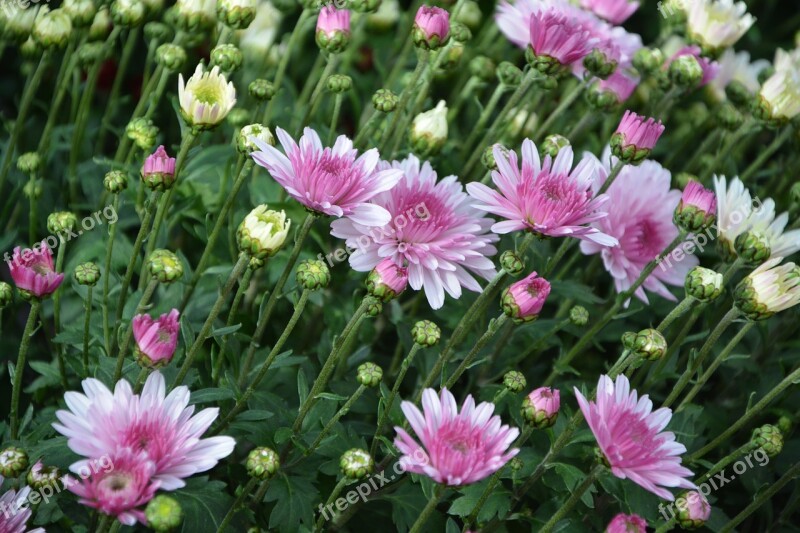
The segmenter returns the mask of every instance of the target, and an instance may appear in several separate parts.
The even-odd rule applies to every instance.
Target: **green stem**
[[[341,493],[345,486],[346,486],[352,481],[346,477],[342,477],[338,482],[329,496],[323,508],[329,508]],[[322,531],[326,517],[325,513],[321,513],[315,525],[314,531],[318,533]]]
[[[26,359],[35,325],[41,306],[41,301],[34,299],[31,303],[28,317],[21,341],[16,364],[14,368],[14,375],[12,389],[12,396],[10,412],[10,424],[11,440],[17,440],[19,437],[19,406],[22,389],[22,383],[26,365]]]
[[[224,533],[230,524],[231,521],[235,515],[242,507],[246,499],[252,492],[259,480],[255,477],[251,477],[241,491],[231,506],[217,529],[217,533]]]
[[[462,156],[466,156],[470,151],[481,132],[483,132],[490,117],[496,108],[502,96],[507,89],[506,85],[499,83],[493,92],[486,106],[481,113],[472,131],[464,144]]]
[[[358,133],[354,141],[354,146],[358,148],[362,148],[362,144],[369,136],[379,123],[384,116],[384,113],[376,111],[372,113],[364,126],[360,128]]]
[[[174,382],[174,386],[181,385],[192,365],[200,349],[209,335],[213,326],[214,322],[220,313],[233,287],[250,263],[250,257],[247,253],[241,252],[237,262],[234,266],[228,278],[199,333],[191,347],[188,351],[184,362]]]
[[[242,299],[249,288],[254,269],[252,266],[248,266],[243,275],[236,292],[228,314],[228,318],[225,327],[228,328],[232,327],[236,318]],[[212,373],[212,384],[217,387],[224,363],[226,359],[227,348],[232,335],[227,334],[222,337],[221,345],[217,360]]]
[[[118,110],[119,106],[117,101],[121,90],[122,83],[132,56],[135,50],[141,28],[139,25],[130,30],[123,48],[116,74],[109,95],[109,99],[100,123],[99,141],[97,142],[102,143],[105,133],[110,128],[114,113]]]
[[[153,114],[156,110],[165,90],[171,74],[172,73],[165,69],[159,75],[157,84],[154,92],[149,97],[147,103],[147,108],[144,114],[144,118],[151,118]]]
[[[70,83],[70,76],[76,64],[76,56],[74,55],[75,45],[75,39],[71,39],[69,44],[61,61],[61,65],[56,80],[56,88],[54,96],[49,107],[47,120],[38,145],[37,152],[44,162],[46,149],[50,148],[50,137],[58,116],[58,112],[69,87]]]
[[[474,346],[447,381],[445,387],[450,390],[462,375],[472,364],[477,356],[488,343],[495,335],[500,328],[504,325],[509,316],[503,313],[490,322],[489,326],[486,331],[478,340]]]
[[[348,413],[352,406],[361,396],[367,388],[366,386],[362,384],[356,390],[347,401],[324,427],[310,447],[306,450],[305,455],[309,455],[315,451],[322,441],[330,432],[338,421],[346,414]]]
[[[425,525],[436,508],[444,493],[444,488],[440,485],[435,485],[433,494],[415,522],[409,531],[409,533],[418,533],[422,531]]]
[[[697,301],[697,300],[690,296],[686,296],[678,305],[673,308],[670,312],[661,322],[656,328],[658,332],[663,333],[666,331],[673,322],[683,316],[686,312],[690,311]]]
[[[618,160],[612,169],[610,174],[601,187],[598,193],[598,195],[605,193],[610,187],[619,175],[625,164],[622,160]]]
[[[388,150],[391,140],[395,134],[403,135],[403,132],[397,131],[400,120],[404,113],[409,101],[420,78],[428,63],[429,52],[422,50],[419,52],[417,64],[408,83],[401,93],[398,104],[388,126],[384,131],[379,145],[382,151]]]
[[[562,520],[572,509],[582,497],[585,492],[589,489],[596,479],[603,467],[600,465],[596,465],[585,478],[582,483],[575,488],[568,499],[548,521],[539,531],[542,533],[548,533],[554,529],[558,522]]]
[[[111,266],[115,236],[117,229],[117,222],[109,223],[109,231],[104,262],[102,306],[104,341],[107,356],[111,354],[110,329],[108,307],[111,276]],[[119,205],[119,194],[114,194],[112,206],[115,213],[118,213]]]
[[[122,376],[123,369],[126,355],[133,337],[133,326],[131,322],[128,327],[117,357],[117,362],[114,375],[114,382],[118,381]],[[159,283],[157,279],[151,279],[145,289],[134,313],[134,316],[143,313],[147,308],[151,299],[157,288]]]
[[[61,308],[60,304],[61,300],[61,287],[59,286],[53,293],[54,312],[53,316],[54,324],[54,335],[58,335],[61,328]],[[64,349],[63,345],[59,343],[56,347],[57,358],[62,384],[65,390],[68,390],[68,385],[66,371],[66,365],[64,357]],[[60,242],[56,257],[55,272],[63,272],[63,266],[66,249],[66,240],[59,236]]]
[[[720,530],[719,533],[727,533],[732,531],[762,505],[768,501],[780,490],[791,481],[800,475],[800,463],[796,463],[776,482],[767,489],[759,494],[757,498],[741,512],[737,515]]]
[[[85,378],[89,377],[89,330],[91,321],[91,317],[93,297],[93,288],[90,284],[87,288],[87,297],[85,303],[85,314],[83,336],[83,355],[84,377]]]
[[[462,529],[462,533],[466,533],[474,523],[476,525],[479,514],[489,497],[494,491],[500,480],[502,469],[500,469],[490,478],[488,483],[478,500],[474,505],[473,510],[465,521]]]
[[[790,137],[794,130],[792,126],[787,126],[781,134],[775,138],[771,144],[764,150],[760,150],[758,156],[739,177],[744,183],[748,180],[759,170],[763,168],[765,164],[780,148]]]
[[[547,132],[554,123],[577,99],[587,87],[587,83],[581,81],[565,96],[556,108],[539,127],[537,127],[536,132],[532,137],[537,140],[542,134]]]
[[[140,371],[135,383],[134,387],[134,391],[138,393],[141,391],[142,387],[146,381],[147,378],[151,372],[151,369],[147,368],[148,367],[143,367]]]
[[[300,36],[302,27],[306,21],[312,14],[314,10],[304,8],[301,13],[295,26],[289,38],[286,49],[282,55],[276,74],[274,81],[275,92],[280,91],[289,60],[290,60],[296,44]],[[272,109],[277,99],[277,94],[268,103],[261,122],[264,124],[271,124]]]
[[[330,76],[333,72],[337,65],[339,60],[338,55],[332,54],[327,57],[327,61],[323,71],[316,83],[307,104],[301,99],[295,107],[298,109],[305,109],[295,135],[300,135],[305,127],[308,123],[311,116],[319,104],[319,100]]]
[[[338,122],[342,104],[343,94],[338,92],[335,97],[334,103],[334,107],[331,119],[330,129],[328,135],[327,142],[327,146],[332,146],[334,140],[336,136],[336,130]]]

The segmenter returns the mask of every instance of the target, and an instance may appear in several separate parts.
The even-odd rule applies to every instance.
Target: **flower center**
[[[196,99],[203,103],[212,104],[218,103],[222,98],[218,85],[209,79],[201,79],[193,89],[193,94]]]
[[[120,474],[112,474],[107,477],[102,483],[107,489],[113,492],[120,492],[126,490],[129,486],[133,478],[128,474]]]

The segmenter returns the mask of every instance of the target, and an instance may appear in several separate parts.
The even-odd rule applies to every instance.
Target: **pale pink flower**
[[[123,448],[109,456],[114,468],[92,474],[89,478],[69,483],[69,490],[80,497],[80,503],[116,518],[124,525],[133,526],[138,522],[148,524],[142,508],[153,498],[160,485],[160,481],[152,479],[157,470],[156,465],[145,451],[136,452],[129,448]]]
[[[691,46],[686,46],[677,51],[664,65],[664,69],[668,69],[670,64],[676,59],[680,57],[690,55],[695,57],[701,67],[703,74],[701,81],[698,87],[702,87],[706,85],[714,79],[715,79],[720,69],[720,64],[701,55],[701,50],[699,46],[693,45]]]
[[[686,447],[676,441],[673,432],[663,431],[672,417],[672,410],[663,407],[652,412],[653,404],[646,394],[639,399],[636,390],[631,391],[628,379],[623,373],[613,382],[609,376],[600,376],[597,389],[596,401],[589,402],[578,389],[574,389],[580,407],[604,457],[610,466],[612,474],[621,479],[629,479],[649,491],[667,500],[674,500],[673,494],[665,488],[679,487],[689,489],[697,489],[695,485],[685,478],[693,475],[691,471],[681,465],[681,454],[686,452]]]
[[[515,448],[509,450],[509,446],[516,440],[520,430],[501,424],[500,416],[493,415],[495,407],[494,403],[484,402],[476,406],[471,395],[466,398],[459,413],[455,398],[447,389],[442,389],[439,397],[432,389],[424,389],[422,397],[423,414],[412,402],[402,401],[401,408],[414,432],[421,442],[421,447],[403,428],[395,427],[397,434],[395,444],[402,454],[399,462],[405,471],[425,475],[439,483],[451,486],[461,486],[477,482],[495,473],[520,451]]]
[[[507,315],[517,321],[527,322],[537,318],[543,307],[551,290],[551,284],[542,277],[539,277],[535,271],[523,279],[514,283],[505,289],[501,297],[501,304],[504,311]]]
[[[272,176],[287,192],[290,196],[312,211],[336,217],[347,217],[357,223],[367,226],[378,226],[387,224],[391,217],[386,209],[369,201],[380,193],[390,190],[402,178],[402,172],[396,169],[382,169],[378,168],[379,156],[377,149],[370,149],[358,157],[351,140],[344,136],[339,136],[332,148],[323,147],[317,133],[312,129],[306,127],[298,145],[282,128],[276,128],[277,136],[285,151],[285,155],[275,148],[255,138],[250,138],[261,150],[251,153],[255,162],[269,171]]]
[[[619,104],[623,103],[628,100],[638,86],[640,79],[621,69],[617,68],[606,80],[599,79],[596,83],[596,90],[601,91],[610,92],[614,94]]]
[[[608,525],[604,533],[646,533],[647,523],[643,518],[635,514],[628,515],[621,513],[615,516]]]
[[[507,155],[498,147],[493,150],[498,169],[492,172],[492,179],[498,191],[479,183],[467,184],[468,193],[476,200],[475,207],[506,219],[493,225],[491,230],[501,234],[525,230],[552,237],[573,237],[607,246],[617,245],[616,239],[588,225],[607,217],[606,206],[609,197],[604,194],[595,197],[592,187],[602,170],[595,157],[585,157],[572,169],[574,156],[571,146],[562,148],[554,160],[547,154],[542,162],[535,144],[529,138],[522,142],[522,161],[520,169],[516,152],[509,151]]]
[[[18,289],[26,291],[36,298],[41,298],[49,295],[56,291],[64,279],[64,274],[55,272],[52,253],[45,240],[33,248],[23,250],[19,247],[14,248],[12,259],[8,263],[11,277]]]
[[[640,2],[627,0],[581,0],[582,7],[591,11],[600,17],[614,24],[619,25],[626,21],[640,6]]]
[[[624,150],[628,147],[632,147],[638,150],[652,150],[665,130],[665,127],[660,120],[656,121],[654,118],[641,116],[629,110],[626,110],[619,124],[615,134],[621,136],[621,149]]]
[[[168,155],[163,145],[160,145],[153,154],[149,155],[146,159],[142,169],[142,173],[145,177],[153,174],[157,174],[169,176],[173,176],[175,172],[176,159],[168,156]]]
[[[607,217],[592,223],[597,229],[617,239],[619,246],[609,247],[586,241],[581,243],[581,250],[585,255],[601,254],[606,269],[612,276],[617,292],[624,292],[632,286],[648,263],[656,258],[678,236],[679,231],[673,222],[674,211],[681,197],[681,191],[671,189],[671,173],[652,160],[646,160],[639,166],[626,165],[607,191],[610,198]],[[665,285],[682,286],[688,271],[699,263],[697,256],[686,254],[679,260],[671,255],[661,263],[634,293],[642,302],[649,303],[645,289],[672,301],[677,300]],[[595,188],[599,190],[609,174],[612,163],[610,152],[607,148],[603,157],[603,169]]]
[[[540,387],[531,392],[527,397],[528,400],[531,406],[544,413],[549,417],[558,414],[560,407],[560,390],[548,387]]]
[[[414,290],[423,289],[432,308],[437,309],[443,305],[445,291],[454,298],[460,298],[463,287],[480,293],[481,287],[472,275],[490,280],[496,273],[494,265],[489,258],[497,252],[493,244],[499,238],[488,231],[493,220],[483,217],[481,212],[471,206],[470,198],[464,191],[456,176],[449,176],[437,182],[437,175],[428,162],[421,163],[415,156],[409,155],[407,159],[390,165],[402,176],[400,182],[389,191],[375,196],[372,201],[374,206],[390,213],[390,222],[382,228],[371,228],[350,218],[332,221],[331,235],[346,240],[347,247],[356,251],[350,256],[350,265],[357,271],[371,271],[383,258],[391,258],[398,266],[408,266],[409,283]],[[388,163],[382,163],[382,168],[389,168]]]
[[[177,345],[180,326],[179,321],[179,312],[176,308],[168,314],[163,314],[155,320],[147,314],[136,315],[132,321],[133,333],[139,354],[144,357],[149,365],[158,366],[168,363],[173,358]]]
[[[126,449],[136,452],[144,451],[155,466],[153,481],[160,481],[160,490],[171,491],[185,486],[184,478],[209,470],[233,451],[235,441],[227,436],[200,438],[219,414],[219,408],[207,408],[194,415],[195,406],[189,406],[190,392],[186,386],[177,386],[166,396],[164,378],[157,370],[148,377],[141,394],[134,394],[129,383],[124,379],[117,382],[113,393],[101,382],[92,378],[82,381],[84,393],[66,392],[64,398],[69,410],[60,410],[55,413],[60,423],[54,423],[53,427],[68,438],[68,445],[73,452],[87,458],[71,465],[70,469],[77,474],[82,467],[91,467],[90,459],[105,456],[112,457]]]
[[[0,496],[0,533],[45,533],[45,529],[39,528],[28,530],[26,525],[32,514],[28,498],[31,492],[31,488],[26,486],[17,491],[13,489],[7,491]],[[0,474],[0,485],[1,487],[5,479]]]
[[[592,49],[594,43],[589,34],[577,21],[569,18],[555,9],[548,9],[533,14],[530,19],[530,46],[537,57],[550,57],[556,59],[562,65],[570,65],[586,56]]]
[[[336,32],[341,32],[346,34],[350,34],[351,24],[351,14],[349,10],[345,9],[338,9],[332,5],[327,5],[320,10],[317,21],[316,31],[325,33],[328,38],[332,38]]]
[[[701,492],[695,491],[689,491],[679,497],[676,503],[679,513],[679,522],[686,521],[692,522],[694,526],[701,526],[710,517],[711,511],[711,506]]]
[[[439,44],[447,39],[450,29],[449,12],[439,7],[434,7],[423,5],[419,7],[414,20],[415,27],[421,31],[426,41],[430,41],[433,39],[438,39]]]

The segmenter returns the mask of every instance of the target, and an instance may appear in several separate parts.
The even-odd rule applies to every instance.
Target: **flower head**
[[[541,387],[534,390],[523,399],[522,408],[522,412],[523,418],[537,428],[542,429],[553,426],[558,416],[560,408],[560,390],[548,387]]]
[[[774,63],[775,73],[765,81],[759,94],[761,112],[758,116],[780,122],[790,120],[800,114],[800,50],[797,49],[790,53],[778,49]]]
[[[414,19],[413,38],[416,45],[422,48],[429,49],[437,49],[446,43],[449,36],[450,28],[449,12],[442,8],[423,5],[418,9]]]
[[[655,259],[678,235],[679,231],[673,222],[674,211],[681,197],[681,191],[670,189],[671,181],[670,172],[654,161],[646,160],[639,166],[625,166],[607,192],[610,198],[607,217],[592,223],[597,229],[617,239],[619,243],[617,247],[606,247],[587,241],[581,242],[581,251],[586,255],[601,254],[606,270],[611,274],[618,292],[624,292],[632,286],[649,262]],[[667,299],[676,300],[666,285],[682,286],[689,270],[700,262],[694,255],[687,255],[680,260],[671,256],[662,262],[636,291],[635,295],[644,302],[648,302],[644,289],[654,292]],[[605,150],[601,180],[594,185],[598,190],[610,172],[611,164],[610,152]]]
[[[689,232],[696,233],[704,230],[714,224],[716,220],[717,201],[715,193],[707,189],[696,181],[690,180],[684,189],[681,199],[676,209],[674,216],[674,223]]]
[[[709,83],[708,87],[710,91],[718,101],[723,101],[727,98],[726,89],[732,82],[736,82],[746,89],[750,96],[755,94],[760,90],[759,75],[764,69],[769,67],[769,61],[762,60],[751,61],[751,55],[746,51],[736,52],[732,49],[726,49],[718,59],[719,68],[716,76]]]
[[[372,228],[351,218],[336,220],[331,224],[332,236],[345,239],[348,247],[357,250],[349,257],[350,264],[356,271],[370,271],[385,258],[390,258],[398,265],[407,266],[410,286],[415,290],[424,289],[430,306],[436,310],[443,305],[445,291],[455,298],[460,298],[462,287],[478,292],[482,289],[472,274],[490,280],[496,273],[493,262],[487,258],[497,253],[493,243],[499,238],[488,232],[492,222],[469,204],[470,200],[456,176],[449,176],[437,182],[437,175],[428,162],[422,162],[411,154],[407,159],[390,165],[383,163],[381,168],[391,168],[400,173],[401,180],[395,187],[374,197],[372,205],[389,213],[389,222],[383,228]]]
[[[646,118],[631,111],[626,110],[611,141],[611,145],[614,156],[621,159],[627,163],[637,164],[647,158],[665,130],[664,126],[661,121],[657,121],[653,118]]]
[[[379,262],[376,266],[370,273],[366,281],[367,288],[369,293],[385,302],[387,302],[395,298],[404,291],[408,283],[408,268],[399,266],[390,258],[386,258]]]
[[[627,72],[618,69],[605,80],[598,80],[595,86],[595,90],[601,93],[609,93],[614,96],[615,104],[621,104],[628,100],[638,86],[640,79]]]
[[[137,358],[142,365],[151,368],[158,367],[168,364],[174,356],[177,345],[180,326],[179,321],[179,313],[178,309],[172,309],[169,314],[162,314],[156,321],[147,314],[140,314],[135,316],[132,321],[133,333],[137,346],[136,350]]]
[[[581,0],[582,7],[591,11],[600,17],[614,24],[621,24],[627,20],[640,6],[640,1],[622,0]]]
[[[755,18],[747,12],[747,5],[743,2],[734,2],[734,0],[692,0],[686,9],[688,33],[692,40],[700,44],[711,53],[732,46],[744,35],[755,22]]]
[[[185,83],[183,77],[179,73],[179,97],[181,113],[185,121],[191,126],[203,129],[213,128],[223,120],[234,106],[236,102],[236,91],[232,82],[228,82],[224,74],[220,73],[219,67],[215,66],[208,72],[203,72],[203,66],[199,63],[194,73]]]
[[[156,190],[162,190],[170,188],[174,181],[176,158],[169,157],[163,145],[160,145],[153,154],[149,155],[146,159],[141,172],[142,178],[149,188]]]
[[[156,465],[146,452],[142,451],[137,452],[130,448],[122,448],[110,456],[114,468],[95,473],[87,479],[69,485],[69,490],[79,496],[80,503],[100,511],[101,513],[115,517],[123,524],[133,526],[138,522],[147,523],[143,507],[153,498],[160,485],[160,481],[152,479],[156,472]]]
[[[631,391],[628,379],[624,374],[618,376],[615,383],[606,375],[601,376],[598,384],[596,401],[589,402],[578,389],[574,389],[581,410],[613,474],[620,479],[629,479],[652,493],[671,501],[675,498],[665,487],[676,487],[695,489],[695,485],[686,479],[693,473],[681,465],[680,455],[686,451],[685,447],[675,441],[675,435],[671,432],[663,431],[671,419],[672,411],[665,407],[652,412],[653,405],[646,394],[639,399],[636,390]]]
[[[83,393],[67,392],[64,397],[68,410],[56,411],[57,422],[52,426],[68,439],[68,445],[73,452],[87,458],[71,465],[70,469],[77,474],[84,467],[91,467],[91,458],[108,456],[113,458],[128,448],[134,453],[143,452],[155,466],[151,478],[159,483],[160,490],[171,491],[185,486],[184,478],[213,468],[219,460],[229,455],[233,450],[236,441],[227,436],[200,438],[218,415],[218,408],[207,408],[194,415],[195,406],[189,406],[190,392],[186,386],[177,386],[167,396],[164,377],[157,371],[150,374],[141,394],[134,394],[130,384],[125,379],[118,381],[112,393],[102,382],[91,378],[83,381]]]
[[[506,288],[501,298],[501,304],[505,314],[517,322],[527,322],[535,320],[541,311],[551,290],[550,282],[539,276],[534,271],[530,275]]]
[[[664,68],[669,69],[673,62],[682,57],[690,56],[694,58],[701,69],[701,74],[698,84],[689,84],[701,87],[706,85],[716,78],[720,68],[719,63],[701,55],[701,49],[697,46],[686,46],[681,48],[665,63]]]
[[[609,523],[604,533],[646,533],[647,527],[647,522],[641,517],[635,514],[627,515],[623,513],[618,513]]]
[[[492,225],[492,231],[502,234],[514,231],[525,230],[552,237],[571,237],[592,241],[605,246],[613,246],[617,244],[615,239],[588,225],[607,216],[606,207],[608,196],[604,194],[595,197],[592,187],[602,169],[594,157],[585,157],[573,168],[574,153],[571,146],[562,147],[554,160],[548,155],[541,161],[535,144],[527,138],[522,144],[522,158],[520,169],[516,152],[506,153],[496,146],[494,152],[494,157],[498,167],[492,174],[492,179],[498,190],[493,190],[483,184],[471,183],[467,185],[468,192],[476,200],[475,207],[507,219]]]
[[[26,486],[17,491],[12,489],[7,491],[0,496],[0,528],[0,532],[7,533],[45,533],[44,528],[38,528],[30,530],[26,528],[26,524],[31,517],[32,511],[28,498],[31,492],[31,488]],[[0,486],[2,486],[5,478],[0,474]]]
[[[285,212],[281,211],[270,210],[265,203],[256,207],[248,214],[240,225],[237,232],[237,241],[240,249],[259,259],[264,259],[273,255],[281,249],[288,235],[292,220],[287,219]]]
[[[710,518],[711,509],[710,505],[704,496],[699,491],[689,491],[681,495],[676,502],[678,509],[677,521],[682,529],[695,529],[701,527]]]
[[[448,137],[447,108],[445,100],[440,100],[436,107],[427,111],[421,113],[414,117],[409,133],[409,137],[412,147],[416,149],[419,153],[425,154],[435,152],[441,149]]]
[[[23,250],[19,247],[14,248],[12,260],[8,263],[12,279],[19,290],[26,296],[41,298],[49,295],[56,291],[64,279],[64,274],[55,272],[52,253],[45,240],[32,249]]]
[[[594,42],[589,33],[575,20],[568,17],[556,9],[548,9],[533,14],[530,19],[530,41],[528,47],[528,62],[544,73],[552,73],[556,70],[580,60],[592,50]]]
[[[800,268],[792,262],[781,265],[783,258],[776,257],[764,263],[742,280],[736,288],[734,295],[735,306],[750,320],[763,320],[800,303]]]
[[[316,33],[316,41],[319,47],[331,53],[337,53],[343,51],[349,42],[350,38],[350,21],[351,15],[349,10],[345,9],[338,9],[332,5],[327,5],[321,9],[317,20]]]
[[[503,425],[498,415],[493,416],[495,405],[486,401],[476,406],[471,395],[466,398],[459,413],[454,396],[446,389],[442,389],[439,396],[431,389],[424,389],[422,397],[423,413],[412,402],[402,401],[401,408],[421,444],[417,443],[406,431],[399,427],[395,428],[397,434],[395,444],[403,455],[400,459],[400,463],[405,471],[428,476],[436,482],[450,486],[460,486],[477,482],[495,473],[518,453],[518,449],[508,449],[520,433],[518,429]]]
[[[379,155],[377,149],[367,150],[359,158],[351,140],[344,136],[339,136],[332,148],[323,147],[317,132],[307,127],[298,145],[282,128],[276,128],[277,137],[285,151],[285,155],[275,148],[257,140],[253,140],[260,150],[251,154],[256,163],[267,169],[276,181],[287,191],[289,195],[309,209],[318,213],[339,217],[345,216],[357,223],[369,226],[387,225],[391,216],[384,207],[369,202],[377,195],[392,188],[402,177],[402,171],[390,168],[378,169]]]

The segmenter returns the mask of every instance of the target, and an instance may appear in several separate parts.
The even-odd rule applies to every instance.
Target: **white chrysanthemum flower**
[[[270,210],[266,204],[262,204],[253,209],[245,218],[238,229],[237,238],[240,249],[249,253],[254,257],[261,259],[274,255],[284,244],[291,226],[291,220],[288,220],[284,211]]]
[[[687,28],[690,36],[698,42],[708,48],[717,49],[727,48],[735,44],[749,29],[755,23],[755,18],[747,12],[747,7],[744,2],[735,2],[731,0],[692,0],[686,10],[687,20]]]
[[[774,64],[775,72],[763,85],[759,94],[762,102],[766,104],[770,115],[774,118],[789,120],[800,114],[800,48],[790,53],[778,48]]]
[[[434,109],[419,114],[415,117],[411,126],[410,136],[413,146],[421,151],[429,150],[433,151],[441,147],[447,139],[448,133],[447,115],[448,109],[444,100],[441,100]]]
[[[800,303],[800,269],[792,262],[778,266],[782,261],[783,257],[776,257],[763,264],[746,277],[737,287],[734,296],[736,305],[750,320],[758,320],[768,318],[776,313],[786,310]]]
[[[228,82],[217,66],[213,67],[211,71],[205,73],[200,63],[193,74],[186,83],[181,73],[179,77],[179,97],[181,112],[184,118],[190,125],[202,128],[211,128],[220,123],[227,115],[236,103],[236,91],[232,82]]]
[[[736,52],[732,49],[727,49],[718,60],[719,68],[717,76],[707,84],[711,92],[718,101],[726,100],[726,88],[732,81],[738,81],[753,95],[759,91],[760,85],[758,77],[762,71],[770,65],[769,61],[763,59],[750,62],[750,54],[746,51]]]

